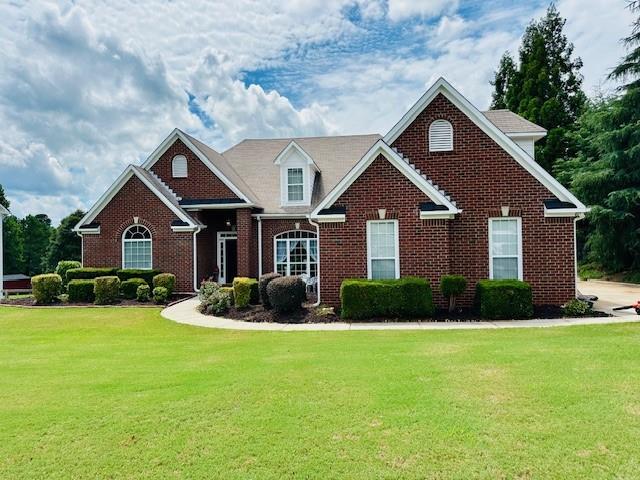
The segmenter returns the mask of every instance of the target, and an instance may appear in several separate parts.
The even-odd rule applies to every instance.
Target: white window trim
[[[301,204],[305,202],[306,192],[306,183],[305,178],[306,172],[306,168],[302,166],[286,166],[286,190],[285,194],[286,198],[286,202],[289,204]],[[298,200],[291,200],[289,197],[289,186],[298,186],[300,185],[302,186],[302,198]],[[289,170],[300,170],[302,175],[302,183],[289,183]]]
[[[289,260],[289,242],[294,241],[303,240],[307,241],[307,259],[306,266],[307,272],[310,276],[311,268],[310,269],[311,261],[310,250],[309,246],[311,240],[316,240],[316,254],[318,258],[315,262],[317,266],[315,270],[319,271],[319,239],[317,233],[309,230],[288,230],[290,231],[281,232],[274,236],[273,241],[273,271],[277,272],[278,263],[277,258],[277,241],[285,241],[287,245],[286,275],[290,276],[291,263]],[[282,238],[283,235],[286,235],[293,232],[306,232],[315,236],[311,238]]]
[[[489,251],[489,278],[494,280],[493,271],[493,258],[512,258],[512,255],[506,256],[503,255],[497,256],[492,255],[492,249],[493,245],[492,240],[493,227],[492,225],[494,220],[516,220],[517,224],[518,242],[517,240],[518,280],[523,280],[523,260],[522,237],[522,221],[521,217],[491,217],[488,219]]]
[[[187,159],[185,155],[177,155],[172,158],[172,177],[175,178],[187,178],[188,176],[188,163]],[[181,172],[176,173],[176,166],[175,164],[176,160],[184,161],[184,168],[185,166],[184,174],[179,173]]]
[[[370,225],[378,223],[394,223],[395,241],[395,249],[396,257],[384,257],[376,258],[375,260],[393,259],[395,262],[395,278],[400,279],[400,262],[399,239],[399,225],[397,219],[389,219],[387,220],[371,220],[367,221],[366,228],[367,250],[367,278],[372,280],[372,267],[371,246],[371,230]]]
[[[453,151],[454,141],[454,133],[452,124],[448,120],[441,118],[435,120],[429,125],[428,136],[428,147],[430,152]],[[449,129],[450,133],[449,143],[445,146],[439,147],[432,145],[432,135],[433,127],[438,123],[443,123],[447,125]]]
[[[150,254],[151,264],[149,268],[135,268],[141,270],[153,270],[153,235],[150,229],[144,225],[138,224],[133,224],[126,228],[123,232],[121,238],[122,267],[122,269],[128,269],[132,267],[125,267],[125,243],[136,241],[141,241],[138,239],[125,239],[126,233],[132,228],[137,226],[141,226],[145,228],[149,232],[150,238],[149,240],[150,244]]]

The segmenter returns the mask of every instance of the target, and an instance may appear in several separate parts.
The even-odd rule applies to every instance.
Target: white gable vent
[[[433,121],[429,128],[429,151],[449,151],[453,150],[453,129],[451,123],[442,119]]]
[[[174,178],[185,178],[188,176],[187,161],[186,157],[183,155],[178,155],[173,158],[172,163],[172,174]]]

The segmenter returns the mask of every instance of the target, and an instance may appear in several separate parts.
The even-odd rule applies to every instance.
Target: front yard
[[[516,330],[340,332],[239,332],[182,326],[162,319],[157,309],[24,309],[0,307],[0,478],[586,478],[636,478],[640,467],[637,439],[640,435],[640,324]]]

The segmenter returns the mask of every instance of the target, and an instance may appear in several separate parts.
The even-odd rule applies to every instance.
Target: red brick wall
[[[152,167],[152,171],[178,195],[183,198],[214,198],[235,199],[238,197],[190,150],[181,140],[177,139],[167,150]],[[177,155],[183,155],[187,158],[188,170],[188,177],[184,178],[173,178],[172,173],[172,159]]]
[[[83,251],[84,267],[122,267],[122,235],[125,229],[134,224],[134,216],[139,216],[139,223],[145,225],[151,232],[153,242],[152,246],[153,268],[177,275],[177,290],[183,292],[193,292],[192,250],[193,234],[188,232],[176,233],[171,231],[170,224],[176,217],[135,175],[123,187],[97,217],[95,221],[99,222],[101,233],[97,235],[83,235]]]

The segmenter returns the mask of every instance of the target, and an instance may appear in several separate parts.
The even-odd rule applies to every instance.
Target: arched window
[[[188,175],[187,158],[183,155],[178,155],[173,158],[172,163],[172,174],[174,178],[186,178]]]
[[[451,123],[446,120],[441,119],[433,121],[429,128],[429,151],[449,151],[453,150],[453,129]]]
[[[299,275],[306,274],[312,277],[316,277],[318,272],[318,243],[317,236],[314,232],[298,230],[281,233],[275,237],[274,262],[275,271],[283,275]]]
[[[141,225],[133,225],[126,230],[123,235],[123,268],[128,269],[152,269],[152,239],[150,231],[145,227]]]

